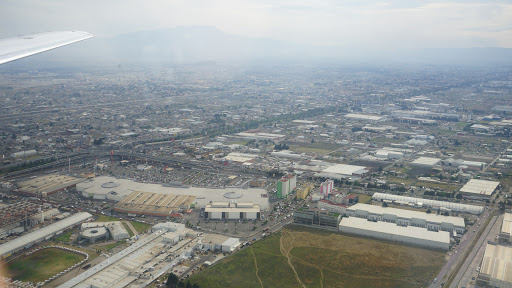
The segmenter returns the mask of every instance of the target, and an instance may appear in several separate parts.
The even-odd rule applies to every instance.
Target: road
[[[431,282],[430,288],[441,287],[441,284],[447,281],[450,275],[455,272],[456,267],[460,264],[460,261],[465,261],[464,257],[468,252],[468,250],[473,242],[478,241],[475,238],[480,230],[481,229],[485,228],[480,224],[484,224],[489,216],[492,210],[485,209],[473,226],[468,228],[468,232],[464,234],[461,238],[459,246],[454,248],[453,253],[450,258],[447,262],[443,267],[436,277],[439,280],[435,283]]]

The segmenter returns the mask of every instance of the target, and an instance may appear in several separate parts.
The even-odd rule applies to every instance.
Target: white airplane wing
[[[3,39],[0,39],[0,64],[6,63],[18,59],[46,51],[80,41],[93,37],[93,35],[87,32],[79,31],[62,31],[58,32],[49,32],[23,36]]]

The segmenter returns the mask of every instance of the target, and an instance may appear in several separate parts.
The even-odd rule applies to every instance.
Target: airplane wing
[[[93,35],[87,32],[79,31],[62,31],[58,32],[49,32],[29,35],[4,39],[0,39],[0,64],[6,63],[15,60],[63,46],[87,39],[93,37]]]

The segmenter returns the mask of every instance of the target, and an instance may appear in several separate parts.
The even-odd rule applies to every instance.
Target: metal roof
[[[57,232],[61,231],[74,225],[84,221],[93,216],[86,212],[82,212],[73,215],[58,222],[44,227],[40,229],[0,245],[0,255],[5,255],[13,252],[19,249],[38,241],[42,240],[49,236],[53,236]]]
[[[488,243],[486,248],[482,262],[480,273],[489,275],[490,277],[495,279],[512,283],[512,247],[497,245]]]
[[[476,179],[472,179],[466,183],[460,190],[460,192],[470,193],[475,194],[488,195],[488,196],[492,194],[500,183],[501,182]]]

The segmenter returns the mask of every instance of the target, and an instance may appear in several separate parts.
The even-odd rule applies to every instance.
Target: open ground
[[[253,244],[239,252],[222,260],[221,262],[189,279],[190,283],[197,283],[202,287],[377,287],[425,287],[430,283],[445,262],[445,254],[441,252],[370,239],[356,237],[300,226],[289,226],[281,231]]]
[[[45,280],[74,265],[84,259],[83,255],[71,252],[66,250],[55,248],[46,248],[38,251],[28,256],[17,259],[12,262],[7,264],[7,269],[9,277],[18,280],[28,282],[37,283]]]

